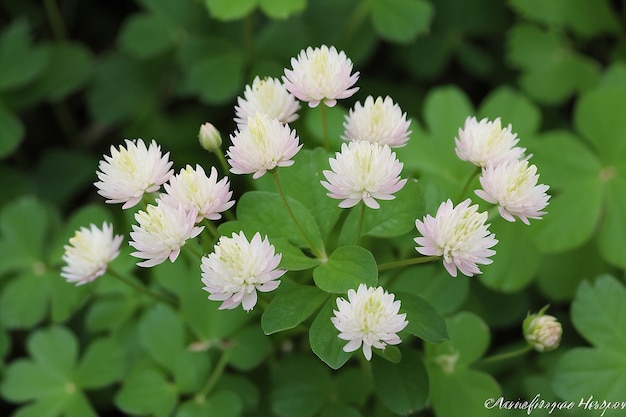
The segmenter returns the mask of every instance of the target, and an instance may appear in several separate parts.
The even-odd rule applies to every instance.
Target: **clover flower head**
[[[401,303],[394,295],[387,292],[381,287],[373,288],[361,283],[357,290],[352,289],[348,290],[348,300],[337,298],[337,307],[331,320],[339,332],[338,338],[349,342],[342,348],[346,352],[353,352],[362,347],[363,354],[367,360],[371,360],[372,354],[372,347],[384,350],[387,345],[398,345],[401,341],[397,333],[403,330],[408,324],[405,313],[399,314]]]
[[[399,178],[403,165],[398,161],[389,146],[365,141],[353,141],[342,144],[341,152],[337,152],[334,158],[329,159],[331,170],[322,171],[327,180],[320,183],[329,191],[328,197],[342,200],[338,207],[347,208],[352,207],[362,201],[369,207],[375,209],[381,207],[376,200],[391,200],[395,198],[393,194],[401,189],[408,180]]]
[[[136,263],[142,267],[151,267],[162,263],[168,258],[172,263],[176,260],[187,239],[194,238],[202,231],[204,227],[196,227],[197,209],[193,207],[187,211],[182,203],[170,204],[158,198],[155,205],[148,205],[145,211],[141,210],[134,214],[138,225],[133,225],[130,235],[132,241],[128,243],[137,250],[130,255],[146,260]]]
[[[522,159],[524,158],[525,148],[515,146],[519,140],[516,134],[511,131],[512,127],[510,124],[503,130],[500,118],[490,121],[484,117],[479,123],[475,117],[468,117],[465,122],[463,129],[459,129],[458,135],[455,139],[456,146],[455,151],[457,155],[461,160],[468,161],[479,167],[485,167],[492,164],[497,164],[504,161]]]
[[[497,165],[490,165],[482,169],[482,174],[480,178],[482,189],[474,191],[479,197],[492,204],[497,204],[500,215],[508,221],[513,222],[517,216],[524,224],[530,224],[529,219],[541,219],[546,212],[542,211],[548,204],[550,197],[547,193],[549,186],[542,184],[537,184],[539,179],[536,166],[531,164],[526,160],[510,160]]]
[[[247,85],[244,92],[244,97],[238,97],[237,101],[235,122],[239,125],[245,125],[249,117],[253,117],[257,112],[265,114],[286,124],[295,121],[298,117],[297,111],[300,109],[300,104],[292,94],[288,92],[285,87],[279,79],[269,77],[261,79],[257,75],[254,79],[251,85]]]
[[[264,292],[272,291],[278,287],[280,283],[279,277],[287,272],[277,268],[282,258],[282,254],[275,254],[275,250],[266,237],[262,239],[258,231],[249,242],[244,233],[233,233],[231,237],[222,236],[214,248],[214,252],[202,258],[201,264],[203,289],[209,293],[209,300],[223,301],[219,309],[233,309],[241,305],[245,311],[251,311],[257,302],[257,291]]]
[[[548,351],[556,349],[559,346],[562,335],[562,327],[559,321],[553,316],[541,313],[534,315],[529,315],[524,321],[523,325],[524,335],[528,343],[536,350],[540,352]]]
[[[305,50],[300,51],[297,58],[291,60],[292,70],[285,69],[283,79],[286,89],[298,99],[305,102],[312,108],[318,106],[321,101],[329,107],[335,106],[338,99],[344,99],[350,97],[357,91],[359,87],[353,87],[359,76],[358,71],[352,74],[353,64],[343,51],[338,52],[334,46],[323,45],[314,49],[309,47]]]
[[[342,139],[351,141],[362,140],[387,145],[391,147],[401,147],[405,145],[409,139],[411,122],[407,118],[406,113],[403,113],[398,104],[395,104],[389,96],[383,98],[379,97],[374,100],[373,96],[368,96],[363,105],[358,101],[346,117],[344,124],[345,132]]]
[[[416,228],[422,236],[414,239],[419,246],[415,249],[421,254],[427,256],[443,256],[443,264],[452,277],[456,277],[458,268],[465,276],[471,276],[482,273],[477,265],[481,264],[486,265],[492,263],[491,256],[496,253],[491,248],[498,242],[493,234],[489,232],[489,224],[485,224],[488,216],[487,212],[477,213],[478,205],[470,206],[471,200],[467,199],[455,207],[449,198],[439,206],[435,217],[428,215],[421,221],[416,219]]]
[[[239,126],[239,130],[231,136],[232,145],[227,151],[228,161],[231,166],[231,172],[237,174],[253,174],[253,179],[260,178],[268,171],[278,167],[290,166],[295,162],[291,160],[302,147],[296,132],[287,125],[258,111],[254,116],[249,118],[246,125]]]
[[[169,159],[169,152],[162,156],[160,146],[153,140],[147,148],[142,139],[132,141],[125,139],[126,146],[121,146],[117,149],[111,145],[111,156],[105,155],[103,160],[99,161],[99,170],[97,174],[99,181],[94,183],[100,195],[107,198],[106,203],[124,203],[122,208],[126,209],[134,206],[141,200],[144,194],[157,191],[161,184],[165,183],[173,173],[171,169],[172,163]]]
[[[207,177],[206,173],[200,165],[196,165],[195,169],[188,164],[185,168],[181,169],[180,173],[171,177],[168,183],[164,184],[166,194],[161,195],[161,199],[168,204],[174,206],[180,202],[187,211],[194,209],[197,213],[196,223],[205,218],[211,220],[217,220],[221,218],[221,213],[225,211],[234,205],[234,201],[230,200],[232,193],[227,176],[218,181],[218,174],[216,168],[211,166],[211,174]]]
[[[113,235],[113,229],[111,224],[104,222],[101,229],[92,223],[89,228],[82,227],[75,232],[74,236],[69,239],[69,244],[64,246],[65,252],[62,259],[66,263],[61,270],[61,276],[71,283],[76,283],[77,286],[91,282],[105,273],[109,263],[119,255],[121,244],[123,240],[123,235]]]

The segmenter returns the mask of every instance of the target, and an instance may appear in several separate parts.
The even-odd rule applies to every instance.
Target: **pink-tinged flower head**
[[[243,232],[238,233],[233,233],[231,237],[222,236],[214,248],[214,252],[202,258],[201,264],[203,289],[210,293],[209,300],[223,301],[219,309],[233,309],[241,304],[245,311],[250,311],[257,304],[257,291],[264,292],[272,291],[278,287],[281,281],[277,279],[287,272],[277,268],[281,260],[282,254],[275,254],[275,250],[266,237],[262,240],[261,235],[257,232],[249,242]]]
[[[180,203],[172,205],[158,199],[156,205],[148,205],[145,211],[141,210],[134,215],[138,225],[131,226],[133,230],[130,234],[131,239],[130,245],[137,250],[130,255],[146,260],[136,264],[142,267],[150,267],[160,264],[169,258],[173,263],[179,255],[181,247],[185,245],[186,240],[195,237],[202,231],[204,227],[194,227],[198,211],[194,208],[188,210]]]
[[[231,135],[232,146],[227,150],[228,160],[231,166],[231,172],[237,174],[246,174],[253,173],[253,179],[260,178],[269,170],[279,167],[291,166],[294,162],[292,159],[302,146],[295,131],[285,124],[262,113],[255,113],[254,117],[248,118],[247,124],[239,127],[238,131]]]
[[[111,156],[104,155],[104,160],[100,161],[97,175],[100,181],[94,184],[98,189],[98,193],[107,199],[105,203],[124,203],[123,210],[132,207],[140,201],[145,193],[150,193],[159,190],[161,184],[165,183],[173,173],[171,169],[172,163],[169,159],[169,152],[162,156],[160,146],[153,140],[148,148],[141,138],[135,141],[125,140],[126,147],[121,146],[117,149],[111,145]]]
[[[427,256],[443,256],[443,264],[452,277],[456,277],[458,268],[465,276],[471,276],[482,273],[477,265],[481,264],[486,265],[492,263],[491,256],[496,253],[491,248],[499,241],[488,231],[489,224],[485,224],[488,217],[487,212],[477,213],[478,205],[470,206],[471,200],[467,199],[455,207],[449,199],[439,206],[435,217],[428,215],[422,221],[416,220],[416,228],[422,236],[414,239],[419,246],[415,249],[421,254]]]
[[[353,352],[361,347],[366,360],[371,360],[372,354],[372,347],[384,350],[387,345],[397,345],[402,341],[397,334],[407,326],[406,314],[399,314],[401,303],[398,299],[394,301],[395,296],[386,292],[382,287],[375,288],[360,284],[356,292],[352,288],[348,292],[348,300],[337,298],[337,307],[331,320],[339,332],[338,338],[349,341],[342,349],[346,352]]]
[[[365,141],[355,141],[342,144],[341,152],[337,152],[334,158],[329,159],[331,170],[322,171],[327,180],[320,183],[329,191],[327,195],[332,198],[344,200],[339,203],[339,207],[346,208],[353,207],[362,200],[368,207],[376,209],[381,207],[376,200],[391,200],[395,198],[393,194],[401,189],[408,180],[399,178],[403,165],[398,161],[389,146]]]
[[[63,256],[63,261],[67,264],[62,267],[61,276],[71,283],[76,283],[77,286],[85,284],[94,280],[105,273],[108,264],[118,256],[120,251],[120,246],[123,240],[123,236],[119,235],[113,236],[113,230],[112,225],[104,222],[101,229],[97,228],[94,224],[91,224],[89,229],[82,227],[69,240],[69,245],[64,246],[65,252]]]
[[[523,159],[526,149],[514,146],[520,141],[516,134],[511,131],[512,128],[510,124],[505,128],[502,128],[500,118],[497,118],[492,122],[485,118],[478,122],[475,117],[468,117],[465,122],[464,129],[459,129],[458,136],[455,140],[456,146],[455,151],[457,155],[461,160],[468,161],[479,167],[485,167],[489,165],[496,164],[509,160]]]
[[[409,138],[410,132],[410,122],[397,104],[395,104],[389,96],[383,98],[379,97],[374,100],[372,96],[368,96],[363,105],[358,101],[346,117],[344,124],[345,131],[343,139],[351,141],[363,140],[393,147],[401,147],[405,145]]]
[[[211,174],[208,178],[203,168],[197,164],[195,169],[188,164],[180,173],[171,177],[168,184],[167,182],[164,186],[166,193],[161,196],[162,200],[170,205],[175,206],[179,203],[188,211],[194,209],[197,213],[196,223],[205,218],[211,220],[217,220],[221,218],[221,213],[225,211],[234,205],[234,201],[230,200],[232,193],[227,176],[218,181],[218,175],[217,171],[213,166],[211,169]]]
[[[537,184],[539,179],[536,166],[531,164],[526,160],[514,160],[495,165],[491,165],[483,169],[480,182],[483,189],[475,191],[476,195],[488,202],[494,204],[498,204],[499,213],[505,219],[511,222],[515,221],[514,216],[518,216],[523,223],[529,224],[529,219],[541,219],[546,212],[542,211],[547,205],[550,197],[546,192],[550,187],[544,184]]]
[[[257,75],[251,85],[246,86],[244,93],[244,97],[237,97],[238,104],[235,108],[236,114],[235,121],[238,125],[242,125],[246,124],[249,117],[253,117],[257,112],[265,114],[286,124],[295,121],[298,117],[297,111],[300,109],[300,104],[291,93],[290,94],[279,79],[269,77],[261,79]]]
[[[284,84],[288,91],[301,101],[307,102],[310,107],[316,107],[322,101],[329,107],[335,106],[338,99],[344,99],[350,97],[357,91],[359,87],[353,87],[359,76],[358,72],[351,74],[353,67],[352,62],[343,51],[338,52],[334,46],[328,47],[324,45],[314,49],[310,47],[305,50],[300,51],[298,57],[291,60],[293,70],[285,69],[283,79]]]

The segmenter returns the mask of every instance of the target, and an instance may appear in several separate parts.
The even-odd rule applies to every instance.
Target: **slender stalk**
[[[61,41],[65,41],[67,38],[67,33],[64,21],[57,4],[55,0],[44,0],[44,4],[50,25],[51,29],[56,40]]]
[[[357,226],[357,232],[355,238],[354,245],[358,244],[358,242],[361,236],[363,223],[364,221],[365,209],[365,205],[362,200],[360,203],[360,207],[359,218]]]
[[[342,46],[348,43],[362,24],[366,17],[369,10],[370,4],[370,0],[361,0],[358,6],[354,8],[354,10],[352,14],[344,27],[345,28],[338,41],[337,44]]]
[[[150,297],[160,302],[164,302],[174,308],[177,308],[177,303],[173,298],[160,294],[153,292],[143,285],[124,276],[115,270],[109,267],[107,271],[111,276],[128,285],[137,291]]]
[[[220,234],[214,224],[209,220],[205,218],[202,223],[205,227],[206,230],[210,233],[211,237],[211,239],[216,240],[219,238]]]
[[[203,254],[197,251],[196,248],[189,244],[186,244],[182,247],[184,248],[190,253],[194,256],[198,258],[198,259],[202,259],[203,255]]]
[[[330,146],[328,128],[327,117],[326,106],[323,102],[321,103],[320,104],[320,111],[322,123],[323,135],[323,141],[324,147],[326,150],[330,150]]]
[[[323,247],[321,252],[315,247],[305,232],[302,228],[290,207],[286,198],[278,173],[275,169],[270,171],[274,179],[282,201],[285,208],[289,216],[293,223],[296,227],[301,235],[304,239],[311,250],[318,259],[327,259],[327,257]]]
[[[224,172],[224,175],[227,175],[229,171],[229,167],[224,155],[221,150],[222,149],[218,149],[214,151],[214,152],[217,157],[221,167]]]
[[[203,403],[206,399],[207,396],[211,391],[223,373],[228,360],[230,353],[230,348],[225,348],[222,353],[216,365],[208,379],[205,384],[195,396],[195,401],[198,403]]]
[[[407,266],[421,264],[430,262],[436,260],[440,258],[439,256],[423,256],[425,257],[411,258],[409,259],[382,264],[377,267],[379,272],[386,270]]]
[[[527,345],[523,347],[512,351],[494,355],[489,357],[485,358],[478,363],[478,365],[483,365],[496,362],[503,360],[510,359],[515,357],[520,356],[532,350],[532,346]]]
[[[469,176],[457,200],[458,201],[460,201],[467,192],[474,179],[481,173],[481,168],[477,167],[475,171]]]

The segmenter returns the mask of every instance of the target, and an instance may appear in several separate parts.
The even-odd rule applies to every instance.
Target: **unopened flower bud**
[[[221,135],[217,129],[209,122],[202,124],[198,136],[200,144],[204,149],[210,152],[214,152],[220,148],[222,143]]]
[[[559,346],[562,334],[562,326],[554,316],[543,314],[544,308],[537,314],[528,316],[524,321],[523,325],[524,335],[529,344],[536,350],[540,352],[554,350]]]

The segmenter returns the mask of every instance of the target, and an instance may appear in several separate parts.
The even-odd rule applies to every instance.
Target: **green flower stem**
[[[328,259],[323,247],[321,252],[314,246],[309,238],[302,228],[290,207],[286,198],[277,170],[273,169],[274,170],[269,171],[274,179],[282,201],[285,208],[289,216],[301,235],[305,240],[307,244],[311,250],[318,259]]]
[[[457,200],[460,201],[467,192],[475,178],[481,174],[481,169],[480,167],[476,167],[475,171],[469,176]]]
[[[226,176],[229,172],[229,166],[221,149],[221,148],[218,149],[213,152],[216,156],[224,173]]]
[[[520,356],[532,350],[532,346],[527,345],[519,349],[504,353],[498,354],[485,358],[478,363],[478,365],[484,365]]]
[[[397,261],[379,265],[377,270],[380,272],[386,270],[407,266],[421,264],[430,262],[436,260],[440,258],[439,256],[425,256],[423,257],[413,258],[400,261]]]
[[[190,253],[195,257],[201,260],[203,256],[203,254],[197,251],[195,247],[194,247],[190,244],[186,244],[182,247]]]
[[[369,11],[370,7],[370,0],[361,0],[357,7],[352,10],[354,10],[352,14],[344,27],[345,28],[338,41],[337,44],[342,46],[348,43],[352,39],[356,32],[363,23]]]
[[[211,239],[216,240],[220,237],[220,234],[214,224],[209,220],[205,218],[206,219],[203,219],[202,225],[204,225],[206,230],[209,232]]]
[[[361,236],[363,223],[364,222],[364,218],[366,206],[362,200],[360,203],[360,205],[359,218],[357,226],[357,232],[355,238],[354,245],[358,244],[358,242]]]
[[[67,38],[67,33],[64,21],[57,4],[55,0],[44,0],[44,4],[50,25],[53,33],[57,41],[65,41]]]
[[[176,310],[177,306],[176,302],[173,298],[157,293],[153,292],[143,285],[136,281],[130,279],[124,276],[112,268],[108,268],[107,271],[111,276],[128,285],[137,291],[150,297],[160,302],[164,302],[169,305]]]
[[[225,347],[223,350],[218,362],[209,377],[205,384],[195,396],[195,401],[198,403],[204,403],[208,394],[209,394],[223,373],[229,357],[230,353],[230,347]]]
[[[320,110],[322,122],[323,137],[323,141],[324,147],[326,150],[330,150],[330,146],[328,129],[327,118],[326,105],[322,101],[320,104]]]

